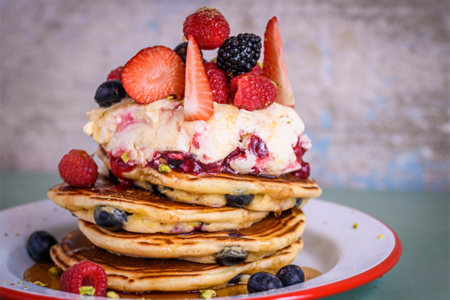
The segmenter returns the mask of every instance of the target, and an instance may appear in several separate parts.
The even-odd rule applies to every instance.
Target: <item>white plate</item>
[[[236,296],[230,298],[273,299],[287,299],[293,296],[297,299],[314,299],[339,293],[361,285],[380,277],[394,266],[401,256],[402,247],[397,235],[386,225],[374,217],[349,207],[318,199],[311,199],[303,210],[306,216],[306,231],[302,236],[305,246],[296,259],[294,264],[319,270],[324,274],[312,280],[286,288],[264,293]],[[77,295],[53,290],[24,282],[22,278],[25,270],[34,264],[27,254],[26,247],[27,239],[34,231],[43,230],[50,232],[60,241],[66,233],[77,229],[76,220],[69,212],[59,207],[49,200],[36,202],[7,209],[0,212],[0,295],[5,299],[80,299]],[[100,297],[90,297],[89,299],[107,299]],[[354,229],[354,223],[359,224]]]

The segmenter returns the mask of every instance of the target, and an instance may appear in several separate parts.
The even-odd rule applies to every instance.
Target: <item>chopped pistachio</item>
[[[169,96],[165,99],[172,100],[176,98],[173,96]]]
[[[199,224],[196,222],[187,222],[188,225],[194,227],[195,227]]]
[[[104,111],[101,116],[100,118],[101,118],[106,115],[107,111]]]
[[[49,274],[55,276],[57,276],[63,273],[63,270],[58,267],[54,266],[55,267],[51,267],[48,271]]]
[[[381,234],[377,237],[380,239],[386,238],[385,237],[385,236]]]
[[[3,281],[3,284],[6,285],[8,283],[5,281]]]
[[[276,82],[271,80],[271,82],[275,85],[276,89],[278,86]]]
[[[358,227],[358,223],[354,223],[353,228],[357,229]]]
[[[33,284],[44,287],[47,286],[45,284],[39,281],[35,281],[34,283],[33,281]]]
[[[121,156],[121,157],[123,161],[123,162],[128,163],[128,162],[130,159],[129,155],[128,157],[128,152],[124,152]]]
[[[26,285],[24,285],[24,289],[27,289],[30,288]]]
[[[18,281],[19,286],[21,283],[22,285],[22,281]]]
[[[170,165],[164,164],[160,164],[158,167],[158,172],[163,173],[169,173],[173,170],[168,166]]]
[[[79,294],[82,295],[88,295],[93,296],[95,293],[95,288],[91,286],[81,286],[79,289]]]
[[[106,297],[111,298],[118,299],[120,298],[118,294],[113,291],[109,291],[106,293]]]
[[[213,290],[204,290],[202,291],[201,292],[201,298],[208,299],[212,298],[212,297],[216,296],[216,292]]]

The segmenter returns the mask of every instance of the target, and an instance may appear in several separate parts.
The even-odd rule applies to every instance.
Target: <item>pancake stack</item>
[[[305,216],[300,209],[310,198],[320,195],[320,189],[312,179],[300,180],[294,176],[271,178],[248,175],[221,174],[198,176],[174,172],[156,174],[152,168],[136,168],[132,171],[120,174],[125,180],[120,181],[113,175],[101,175],[94,186],[81,188],[72,187],[65,183],[56,186],[49,190],[48,195],[56,204],[71,211],[78,219],[79,231],[69,233],[62,242],[51,249],[51,256],[56,265],[64,270],[80,261],[89,260],[102,265],[108,275],[108,287],[114,290],[128,292],[161,291],[185,291],[223,287],[229,284],[244,283],[252,273],[263,271],[274,273],[281,267],[291,263],[303,247],[301,236],[305,228]],[[110,159],[101,147],[97,154],[104,160],[106,167],[110,169]],[[237,188],[251,193],[234,196],[230,193]],[[193,187],[184,191],[178,188]],[[285,198],[276,197],[277,193]]]

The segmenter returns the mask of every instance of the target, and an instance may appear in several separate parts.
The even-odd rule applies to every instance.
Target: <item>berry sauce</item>
[[[111,187],[110,189],[118,192],[125,191],[134,188],[134,184],[133,181],[129,180],[123,180],[118,184]]]
[[[126,172],[130,172],[136,167],[133,165],[131,165],[124,162],[121,157],[115,157],[111,155],[109,155],[110,159],[111,171],[115,176],[123,180],[125,180],[125,178],[121,175]]]
[[[299,139],[297,143],[293,146],[293,150],[297,157],[297,159],[300,163],[301,165],[301,169],[297,170],[298,171],[291,172],[291,174],[303,180],[307,179],[309,177],[310,173],[310,168],[309,163],[303,161],[302,156],[306,153],[307,149],[301,147],[300,138],[299,136]]]

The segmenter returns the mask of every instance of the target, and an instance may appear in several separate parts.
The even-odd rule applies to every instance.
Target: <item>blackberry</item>
[[[223,45],[219,48],[217,59],[217,66],[226,72],[231,77],[243,74],[244,73],[251,72],[253,68],[257,65],[257,60],[259,59],[262,45],[261,42],[261,37],[252,34],[246,33],[237,36],[233,36],[227,39]]]

